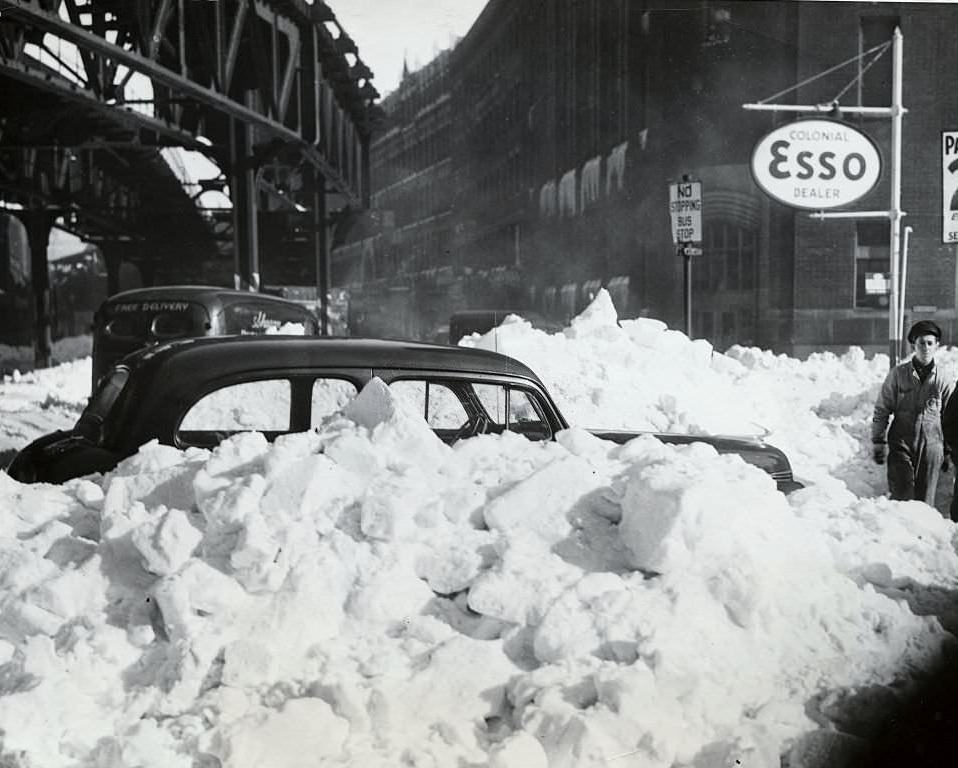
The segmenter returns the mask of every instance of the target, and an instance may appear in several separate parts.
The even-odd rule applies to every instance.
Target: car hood
[[[711,445],[720,453],[734,453],[739,455],[747,462],[765,471],[775,479],[781,489],[794,490],[804,486],[794,481],[790,462],[782,450],[757,437],[744,436],[704,435],[614,430],[588,430],[594,436],[622,444],[641,436],[647,435],[669,444],[687,444],[702,442]]]

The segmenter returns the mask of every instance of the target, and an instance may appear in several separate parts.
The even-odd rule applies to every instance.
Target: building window
[[[887,309],[889,300],[890,274],[890,226],[889,222],[858,222],[856,229],[855,266],[855,308]]]
[[[703,290],[708,288],[709,282],[710,262],[705,258],[700,257],[698,258],[693,258],[692,265],[692,282],[695,289]]]
[[[734,311],[724,311],[721,318],[722,322],[721,335],[724,344],[730,343],[736,339],[736,319]]]
[[[706,222],[705,228],[704,255],[700,261],[709,261],[712,271],[711,289],[716,290],[722,287],[728,290],[752,290],[755,284],[755,270],[758,235],[756,231],[722,221]],[[724,270],[725,283],[721,286],[721,278]]]
[[[705,311],[698,314],[700,318],[697,329],[693,324],[693,333],[695,337],[708,339],[713,338],[715,329],[712,312]]]
[[[756,323],[756,312],[750,307],[740,308],[738,319],[739,324],[737,338],[737,343],[747,346],[751,346],[755,344]]]

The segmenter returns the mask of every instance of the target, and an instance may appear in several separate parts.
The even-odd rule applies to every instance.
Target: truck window
[[[262,334],[277,333],[305,335],[314,333],[309,310],[293,305],[287,306],[271,302],[251,300],[239,302],[226,306],[223,313],[224,321],[224,333],[229,334]]]

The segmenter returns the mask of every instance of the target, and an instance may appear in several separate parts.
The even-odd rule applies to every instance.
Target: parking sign
[[[943,131],[942,136],[942,242],[948,244],[958,244],[958,131]]]
[[[673,240],[675,244],[684,243],[702,243],[702,186],[700,181],[682,181],[682,182],[670,184],[670,212],[672,227]]]

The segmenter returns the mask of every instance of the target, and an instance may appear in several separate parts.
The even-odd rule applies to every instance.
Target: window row
[[[411,378],[394,380],[387,386],[395,400],[409,411],[420,415],[442,440],[451,442],[464,437],[487,433],[517,432],[533,440],[549,440],[553,435],[542,406],[532,392],[510,385],[450,379]],[[287,379],[268,379],[224,386],[204,396],[187,411],[177,431],[177,443],[180,447],[211,445],[223,438],[223,433],[254,431],[268,433],[282,433],[290,431],[294,397],[292,383]],[[357,395],[356,386],[345,378],[315,378],[311,390],[309,423],[311,428],[319,427]]]

